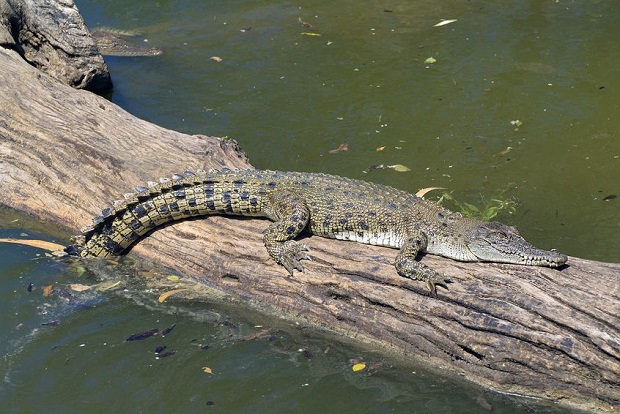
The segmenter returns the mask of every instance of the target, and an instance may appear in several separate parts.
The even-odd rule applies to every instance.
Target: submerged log
[[[572,257],[562,270],[498,264],[462,263],[429,255],[421,259],[432,268],[451,276],[455,282],[440,290],[438,299],[429,296],[425,284],[399,277],[392,266],[396,250],[312,237],[305,238],[314,261],[304,263],[307,271],[290,276],[270,259],[262,244],[261,232],[267,227],[268,221],[214,216],[207,219],[180,222],[158,230],[137,244],[129,254],[144,257],[169,267],[198,282],[225,293],[248,306],[336,333],[438,369],[463,375],[470,380],[504,392],[540,397],[599,412],[612,412],[620,407],[620,264],[601,263]],[[177,133],[138,119],[97,95],[65,86],[26,63],[16,51],[0,47],[0,203],[77,231],[122,193],[155,178],[198,168],[250,168],[248,161],[233,141]]]

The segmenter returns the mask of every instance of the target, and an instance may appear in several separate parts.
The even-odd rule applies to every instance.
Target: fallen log
[[[600,412],[614,412],[620,404],[620,264],[601,263],[572,257],[562,270],[498,264],[462,263],[429,255],[421,259],[429,266],[452,277],[454,283],[439,291],[439,298],[430,297],[424,284],[399,277],[392,266],[396,250],[312,237],[303,240],[311,249],[313,261],[305,263],[306,271],[287,278],[285,271],[271,260],[263,246],[261,234],[268,221],[219,217],[180,222],[157,231],[137,244],[129,254],[145,257],[224,293],[250,307],[342,335],[429,366],[464,375],[468,379],[499,391],[545,398],[568,405]],[[249,168],[250,163],[234,142],[203,136],[191,136],[168,130],[134,117],[108,101],[90,93],[65,86],[25,62],[16,51],[0,47],[0,185],[3,204],[71,229],[79,229],[122,193],[155,178],[198,168]]]

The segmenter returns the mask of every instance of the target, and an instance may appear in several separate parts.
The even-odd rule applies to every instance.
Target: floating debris
[[[161,353],[156,356],[157,359],[165,358],[173,355],[177,353],[177,350],[172,350],[170,351]]]
[[[360,371],[366,368],[366,364],[364,363],[357,363],[352,366],[352,370],[355,372]]]
[[[158,297],[158,302],[161,303],[162,303],[171,296],[178,293],[184,292],[190,290],[186,288],[181,288],[183,289],[177,289],[171,290],[162,294]]]
[[[171,332],[176,326],[176,323],[174,323],[169,327],[167,328],[162,331],[161,336],[165,336]]]
[[[456,19],[443,19],[438,23],[433,26],[434,27],[438,27],[453,23],[459,21]]]
[[[301,17],[299,17],[298,20],[299,23],[310,30],[315,31],[317,31],[317,27],[311,23],[308,22],[301,19]]]
[[[341,143],[338,148],[327,151],[332,154],[333,154],[345,151],[348,151],[349,149],[348,143]]]
[[[124,340],[127,342],[134,341],[143,340],[155,335],[159,334],[159,329],[155,328],[149,330],[138,333],[131,335]]]

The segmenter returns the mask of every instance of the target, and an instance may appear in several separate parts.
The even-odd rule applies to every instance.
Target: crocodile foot
[[[270,255],[276,262],[284,267],[292,277],[293,273],[294,268],[302,273],[304,269],[299,260],[311,260],[310,256],[305,252],[310,250],[307,245],[291,240],[283,242],[266,242],[265,246]]]
[[[437,297],[436,285],[442,285],[445,287],[446,284],[452,282],[451,278],[433,270],[421,263],[409,258],[397,257],[395,264],[396,269],[399,275],[415,280],[425,281],[432,297]]]

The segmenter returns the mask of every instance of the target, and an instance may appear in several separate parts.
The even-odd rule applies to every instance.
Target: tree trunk
[[[158,230],[136,245],[129,254],[148,258],[263,311],[332,331],[427,365],[461,374],[473,381],[501,391],[545,398],[603,413],[617,410],[620,403],[620,265],[596,262],[571,257],[563,269],[475,263],[463,263],[428,255],[421,259],[430,267],[453,278],[448,290],[440,288],[438,298],[429,297],[425,284],[398,276],[393,266],[396,250],[313,237],[303,240],[310,246],[313,261],[304,263],[307,271],[290,276],[270,259],[261,241],[268,221],[214,216],[207,219],[179,222]],[[234,141],[177,133],[138,119],[97,95],[65,86],[26,63],[16,51],[0,48],[0,179],[1,203],[75,230],[90,223],[91,218],[133,186],[173,173],[200,168],[250,167]]]

